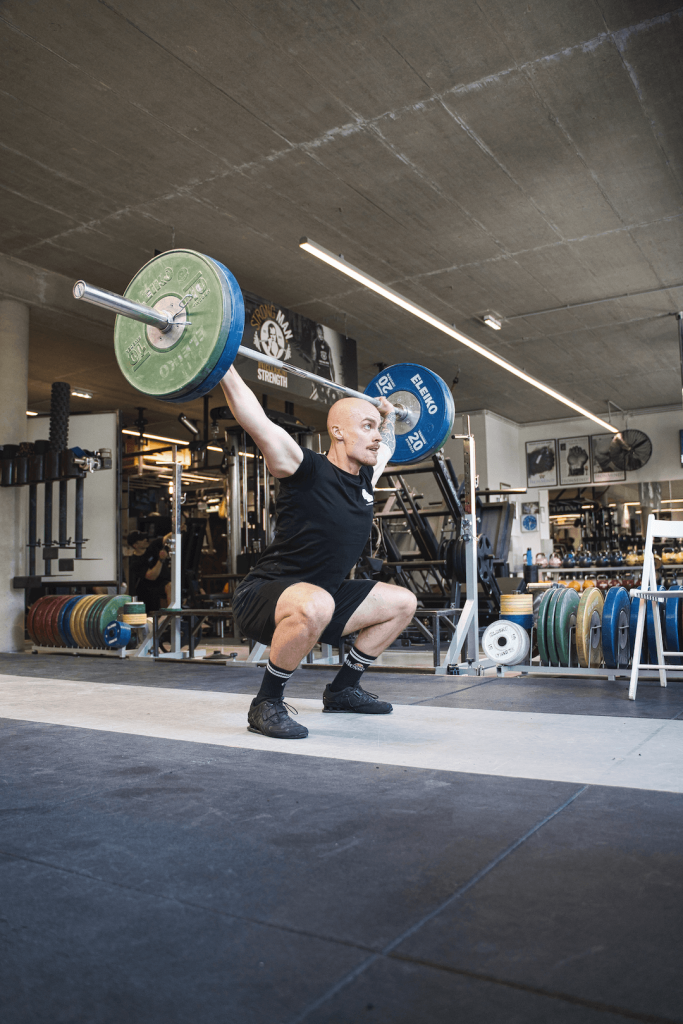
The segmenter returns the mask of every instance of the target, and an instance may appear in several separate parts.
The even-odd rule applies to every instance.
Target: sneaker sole
[[[323,713],[346,713],[369,714],[379,715],[382,714],[392,714],[393,708],[387,711],[356,709],[337,709],[324,707]]]
[[[248,731],[256,734],[265,736],[267,738],[290,739],[301,739],[308,738],[308,734],[296,736],[288,735],[277,735],[266,733],[261,730],[248,725]]]

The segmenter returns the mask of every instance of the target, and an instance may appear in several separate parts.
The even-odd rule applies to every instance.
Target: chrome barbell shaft
[[[163,333],[179,322],[174,320],[171,314],[156,310],[142,303],[136,302],[118,294],[89,284],[80,279],[73,286],[73,297],[109,310],[117,314],[159,328]],[[261,362],[341,392],[349,397],[362,398],[377,407],[381,404],[378,398],[358,391],[262,353],[240,346],[237,353],[256,362]],[[408,412],[402,406],[396,405],[396,419],[401,420],[407,418]]]
[[[156,310],[151,307],[141,303],[135,302],[120,295],[79,280],[73,285],[73,294],[75,299],[80,299],[119,314],[157,328],[163,332],[169,330],[175,323],[171,314]]]
[[[380,405],[379,399],[364,393],[357,391],[339,383],[327,379],[283,361],[240,345],[238,354],[251,360],[269,365],[302,378],[310,380],[325,387],[337,390],[348,396],[364,399],[377,407]],[[396,417],[399,418],[399,412]]]

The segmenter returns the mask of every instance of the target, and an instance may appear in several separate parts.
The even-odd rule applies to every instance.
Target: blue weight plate
[[[656,612],[660,617],[660,623],[662,618],[662,607],[654,602],[647,601],[646,630],[648,646],[648,663],[657,664],[657,649],[656,644],[655,621],[654,616]],[[663,649],[667,651],[664,626],[662,623],[662,635]],[[657,590],[664,590],[663,586],[659,586]]]
[[[105,627],[103,634],[103,639],[105,647],[111,649],[119,649],[126,646],[130,642],[132,635],[132,631],[131,627],[124,623],[117,621],[113,621]]]
[[[71,612],[80,599],[81,594],[69,599],[60,610],[57,621],[57,627],[67,647],[75,648],[78,646],[72,635],[69,627],[69,623]]]
[[[195,387],[188,391],[164,400],[176,404],[185,403],[208,394],[220,381],[232,365],[242,341],[245,321],[245,310],[243,294],[236,279],[229,269],[217,260],[212,259],[221,279],[225,298],[224,307],[230,311],[230,320],[224,348],[215,365]]]
[[[638,615],[639,606],[640,602],[638,598],[632,598],[629,619],[629,643],[631,658],[633,658],[635,645]],[[649,663],[649,657],[647,637],[647,618],[643,633],[641,657],[640,659],[641,663]]]
[[[682,651],[683,631],[681,628],[681,601],[682,600],[667,600],[666,604],[665,619],[665,627],[666,649],[670,651]],[[667,664],[678,665],[683,664],[683,659],[679,658],[667,658]],[[674,585],[670,589],[676,591],[682,590],[678,585]]]
[[[417,364],[405,363],[388,367],[371,380],[365,389],[366,394],[377,397],[384,396],[403,402],[417,417],[412,426],[396,422],[396,447],[391,464],[407,464],[424,460],[442,447],[452,428],[454,411],[452,396],[447,400],[445,382],[430,370]]]
[[[630,610],[630,599],[625,587],[613,587],[606,593],[602,619],[602,641],[604,662],[607,668],[621,668],[628,666],[630,650],[629,630]],[[627,627],[625,636],[620,636],[619,628],[623,626]]]

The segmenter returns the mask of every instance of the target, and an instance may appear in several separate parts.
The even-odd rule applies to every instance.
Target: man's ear
[[[343,433],[342,429],[338,426],[333,426],[331,429],[331,433],[335,440],[339,441],[343,441]]]

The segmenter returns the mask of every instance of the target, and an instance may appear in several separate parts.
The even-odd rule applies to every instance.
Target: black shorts
[[[275,630],[275,610],[279,598],[286,589],[301,581],[289,577],[276,580],[254,580],[240,586],[235,593],[232,604],[236,621],[243,635],[254,641],[269,645]],[[345,627],[351,616],[362,603],[375,585],[375,580],[343,580],[333,597],[335,602],[335,611],[332,618],[321,635],[320,642],[338,646]]]

